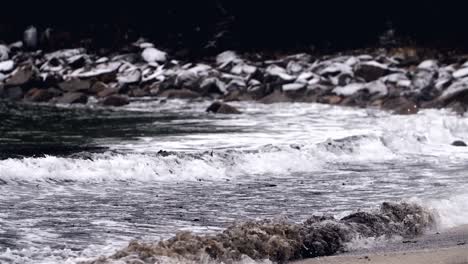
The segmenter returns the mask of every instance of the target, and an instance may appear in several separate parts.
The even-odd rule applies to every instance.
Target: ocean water
[[[412,201],[425,206],[436,215],[438,228],[443,229],[468,223],[468,148],[450,146],[454,140],[468,140],[468,118],[443,110],[424,110],[416,115],[399,116],[373,109],[346,108],[326,105],[292,103],[265,105],[245,102],[233,104],[244,112],[240,115],[217,115],[204,113],[209,102],[176,100],[164,101],[140,99],[122,108],[103,108],[96,106],[60,106],[0,104],[0,263],[71,263],[110,254],[127,245],[131,240],[154,241],[167,238],[182,230],[203,234],[216,233],[234,223],[255,219],[283,219],[297,223],[315,214],[329,214],[340,216],[359,210],[371,210],[384,201]]]

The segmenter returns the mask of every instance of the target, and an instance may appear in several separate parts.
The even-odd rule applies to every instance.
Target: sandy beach
[[[368,249],[352,251],[341,255],[311,259],[294,262],[297,264],[317,264],[322,263],[333,264],[344,263],[348,264],[361,263],[380,263],[385,264],[408,263],[417,264],[422,263],[427,264],[431,263],[450,264],[464,264],[468,263],[468,226],[463,226],[454,228],[438,233],[433,233],[416,239],[399,241],[390,243],[384,246]]]

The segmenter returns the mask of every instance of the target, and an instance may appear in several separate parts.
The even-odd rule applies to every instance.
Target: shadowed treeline
[[[380,45],[379,38],[387,29],[394,29],[396,37],[407,43],[433,47],[464,48],[468,42],[468,30],[464,21],[464,8],[448,2],[410,1],[318,1],[234,1],[220,0],[188,1],[177,0],[173,1],[133,1],[125,4],[108,2],[92,3],[86,1],[50,3],[45,2],[27,3],[22,2],[10,3],[9,12],[3,12],[0,27],[0,40],[8,42],[20,39],[24,28],[33,23],[40,29],[52,27],[60,47],[77,46],[77,40],[92,39],[88,42],[91,47],[115,47],[144,35],[160,46],[175,50],[204,51],[208,52],[229,49],[247,50],[256,49],[289,50],[294,49],[339,50]]]

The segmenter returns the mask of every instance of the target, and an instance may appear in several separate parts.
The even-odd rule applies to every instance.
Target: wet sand
[[[345,264],[372,263],[392,264],[395,263],[427,264],[431,263],[450,264],[468,264],[468,225],[451,229],[438,233],[429,234],[417,239],[405,240],[390,243],[384,246],[375,248],[351,251],[341,255],[311,259],[293,262],[297,264],[320,264],[325,263],[330,264],[347,263]]]

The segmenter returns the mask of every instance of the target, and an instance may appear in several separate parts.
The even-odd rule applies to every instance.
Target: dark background
[[[32,23],[41,30],[51,26],[57,39],[60,47],[78,46],[82,40],[88,38],[89,48],[117,48],[144,35],[159,47],[174,51],[184,50],[194,53],[209,53],[227,49],[248,50],[300,50],[331,51],[380,46],[379,37],[390,28],[394,29],[399,44],[408,44],[428,47],[466,49],[468,42],[468,10],[461,4],[457,4],[446,1],[320,1],[233,1],[221,0],[187,1],[176,0],[170,1],[142,1],[108,2],[95,0],[94,2],[77,0],[55,2],[37,1],[30,3],[23,1],[3,3],[0,19],[0,41],[8,43],[22,38],[23,30]]]

